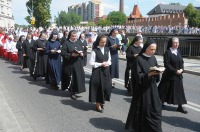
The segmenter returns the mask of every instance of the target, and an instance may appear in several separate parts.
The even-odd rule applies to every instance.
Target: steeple
[[[130,18],[140,18],[141,16],[140,9],[139,11],[139,6],[138,5],[134,5],[134,7],[130,15]]]

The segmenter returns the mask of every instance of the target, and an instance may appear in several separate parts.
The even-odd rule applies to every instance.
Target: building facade
[[[157,6],[152,9],[152,10],[147,13],[148,17],[136,17],[138,13],[133,11],[137,10],[135,5],[132,13],[127,20],[126,24],[128,25],[143,26],[178,26],[187,27],[188,25],[188,21],[183,11],[186,7],[186,6],[175,5],[159,4]],[[139,9],[137,5],[138,11]],[[134,19],[131,19],[132,18]]]
[[[9,28],[14,27],[14,20],[12,12],[12,0],[0,0],[0,27],[2,27]]]
[[[103,6],[101,2],[102,1],[97,0],[93,0],[91,1],[85,2],[81,4],[73,5],[68,7],[68,11],[69,13],[74,12],[78,15],[82,17],[82,21],[95,21],[95,19],[103,16],[104,12]]]

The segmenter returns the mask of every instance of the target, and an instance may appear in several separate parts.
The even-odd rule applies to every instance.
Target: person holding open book
[[[98,112],[103,112],[103,106],[105,102],[106,101],[110,101],[111,91],[112,88],[111,79],[109,66],[111,65],[111,59],[110,52],[108,47],[105,47],[107,39],[108,38],[104,35],[100,35],[102,36],[98,36],[96,43],[98,43],[98,45],[96,49],[95,49],[91,52],[90,65],[93,67],[89,85],[89,102],[96,102],[96,108]]]
[[[58,33],[55,31],[53,31],[49,38],[47,43],[45,47],[45,52],[48,56],[47,70],[46,75],[47,73],[46,77],[47,75],[46,79],[46,83],[50,83],[52,89],[57,90],[60,88],[58,86],[61,80],[61,57],[60,53],[61,53],[60,47],[61,45],[58,38]]]
[[[162,77],[161,81],[158,87],[160,97],[164,107],[164,102],[166,102],[169,104],[179,105],[178,106],[177,111],[181,112],[182,113],[187,114],[187,112],[182,106],[182,105],[187,103],[184,91],[183,84],[183,73],[184,65],[183,67],[184,62],[179,50],[178,51],[179,43],[179,39],[176,37],[174,37],[170,39],[168,43],[167,49],[164,54],[164,65],[166,69],[163,74]]]
[[[85,84],[85,73],[83,67],[83,60],[84,54],[82,46],[77,42],[77,35],[75,30],[71,30],[69,33],[68,37],[64,44],[62,46],[61,50],[61,54],[63,58],[62,69],[62,80],[61,89],[64,90],[68,89],[70,91],[71,95],[71,99],[76,100],[76,99],[81,96],[76,95],[77,93],[81,93],[86,91]]]
[[[156,50],[156,44],[154,40],[153,39],[149,39],[144,45],[136,60],[133,65],[133,76],[136,81],[135,91],[134,91],[132,100],[128,116],[125,127],[127,129],[132,129],[136,132],[162,132],[161,123],[161,116],[162,104],[160,100],[156,83],[159,81],[159,76],[160,72],[150,70],[151,67],[158,66],[157,61],[154,55],[154,54]]]

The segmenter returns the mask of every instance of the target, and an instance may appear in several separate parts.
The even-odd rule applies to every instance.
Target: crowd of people
[[[157,84],[160,80],[160,75],[162,71],[149,69],[153,67],[158,67],[157,61],[154,55],[157,46],[155,41],[152,39],[148,39],[143,45],[143,40],[140,29],[129,46],[123,49],[126,53],[127,63],[125,73],[125,87],[132,97],[132,100],[125,127],[127,129],[132,129],[137,132],[162,132],[161,122],[162,112],[162,107],[164,107],[164,102],[171,104],[178,105],[177,111],[187,114],[187,111],[181,106],[187,103],[185,96],[182,79],[183,78],[182,74],[184,70],[182,57],[178,49],[179,43],[179,38],[174,37],[169,40],[167,49],[164,55],[164,65],[165,69],[163,73],[161,81],[157,87]],[[44,77],[47,84],[50,84],[51,89],[58,90],[60,83],[62,91],[69,90],[71,99],[76,100],[80,97],[82,97],[77,94],[86,92],[85,81],[85,75],[84,68],[87,64],[87,56],[88,42],[85,37],[85,33],[74,30],[66,30],[60,35],[60,30],[45,30],[39,29],[36,31],[7,32],[1,28],[0,33],[0,57],[9,61],[13,61],[15,65],[20,65],[20,70],[29,69],[30,76],[36,81],[38,77]],[[89,102],[95,102],[97,111],[102,113],[105,105],[105,101],[110,101],[112,90],[115,87],[114,78],[119,78],[119,59],[118,52],[128,41],[125,35],[125,29],[120,30],[116,27],[111,29],[108,36],[95,34],[96,40],[93,40],[92,50],[90,58],[88,62],[92,67],[92,73],[89,84]],[[94,29],[90,29],[91,32]]]

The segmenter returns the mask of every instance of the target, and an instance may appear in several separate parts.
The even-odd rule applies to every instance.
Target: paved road
[[[99,113],[95,111],[95,104],[88,103],[88,84],[91,71],[90,65],[85,68],[86,78],[86,86],[87,92],[80,94],[82,96],[79,100],[75,101],[69,98],[69,93],[61,91],[56,91],[49,89],[49,85],[45,84],[42,78],[34,82],[32,78],[29,77],[27,70],[19,71],[19,67],[16,66],[4,61],[5,60],[0,60],[0,82],[4,87],[3,93],[7,93],[5,97],[7,99],[12,100],[11,106],[16,106],[18,110],[13,113],[15,114],[19,114],[24,116],[20,118],[16,118],[19,124],[24,124],[21,122],[26,122],[26,125],[24,127],[30,126],[33,131],[40,132],[67,132],[74,131],[78,132],[111,131],[123,132],[125,123],[130,105],[131,97],[127,95],[126,91],[123,87],[123,80],[125,65],[125,61],[120,61],[120,79],[116,80],[117,84],[116,85],[117,88],[113,89],[112,93],[111,102],[106,102],[105,110],[104,113]],[[184,77],[184,83],[186,96],[189,103],[185,107],[190,112],[186,115],[176,112],[176,107],[172,106],[167,106],[163,112],[163,121],[162,126],[164,132],[196,132],[200,131],[200,86],[200,76],[185,74]]]

